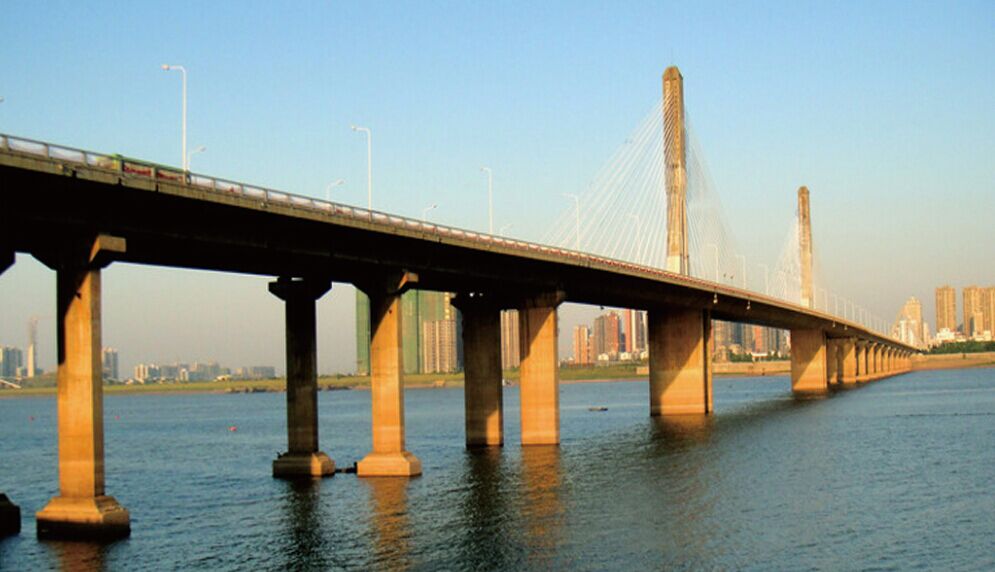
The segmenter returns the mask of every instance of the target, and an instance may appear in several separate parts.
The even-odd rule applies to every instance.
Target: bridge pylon
[[[683,79],[677,67],[673,66],[666,68],[663,77],[664,159],[665,163],[667,204],[667,247],[666,270],[683,275],[690,274],[689,263],[687,221],[687,184],[685,112],[683,88]]]

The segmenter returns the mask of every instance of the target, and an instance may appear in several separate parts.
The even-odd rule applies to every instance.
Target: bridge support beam
[[[334,475],[335,465],[331,458],[319,450],[318,433],[317,362],[315,302],[331,288],[331,282],[326,279],[313,279],[295,280],[289,277],[283,277],[269,284],[269,291],[285,302],[286,353],[287,384],[286,388],[287,410],[288,452],[279,455],[272,465],[273,476],[280,478],[307,478]]]
[[[21,515],[20,508],[11,502],[5,494],[0,493],[0,539],[9,536],[19,534],[21,527]]]
[[[500,307],[484,297],[461,295],[453,301],[461,312],[463,319],[465,434],[467,448],[503,445],[503,399],[501,353]]]
[[[519,309],[519,328],[521,359],[520,365],[521,445],[559,445],[559,367],[557,337],[558,331],[557,308],[564,298],[561,292],[536,295],[524,300]]]
[[[111,539],[130,535],[130,514],[114,498],[105,494],[101,336],[101,271],[96,259],[102,249],[99,237],[88,256],[78,253],[62,256],[57,266],[57,345],[58,359],[57,382],[58,450],[60,492],[36,515],[37,533],[40,538],[92,538]],[[105,244],[116,240],[104,237]]]
[[[650,416],[689,414],[706,414],[713,411],[711,356],[709,350],[711,331],[711,316],[708,310],[668,308],[649,309],[647,317],[648,325]]]
[[[371,349],[370,355],[373,451],[357,464],[357,474],[361,477],[402,476],[406,477],[420,475],[422,471],[421,461],[405,448],[404,395],[401,297],[404,283],[408,275],[394,275],[362,287],[369,297],[370,305]]]
[[[857,383],[858,369],[858,350],[854,338],[840,339],[841,374],[840,381],[843,385],[852,385]]]
[[[826,343],[827,359],[826,357],[827,379],[827,385],[839,384],[839,376],[841,369],[839,361],[839,340],[833,339],[827,339]]]
[[[791,370],[792,390],[798,393],[811,393],[824,392],[828,389],[827,380],[827,347],[825,333],[819,329],[806,329],[802,330],[791,330]]]

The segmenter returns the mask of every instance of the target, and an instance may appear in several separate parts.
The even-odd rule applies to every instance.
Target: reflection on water
[[[509,528],[509,482],[503,463],[503,449],[498,447],[467,449],[465,457],[465,470],[463,479],[467,492],[460,505],[460,557],[468,569],[506,568],[513,561],[512,536],[514,531]]]
[[[323,540],[323,520],[320,510],[320,495],[323,479],[301,479],[285,481],[287,489],[282,501],[283,517],[280,531],[286,536],[283,554],[286,568],[290,569],[299,568],[301,562],[307,562],[309,568],[324,568],[326,564],[326,547]]]
[[[384,477],[361,479],[369,491],[370,523],[370,533],[373,539],[374,561],[379,569],[398,571],[407,570],[412,567],[411,544],[412,529],[408,509],[408,493],[409,479]]]
[[[541,569],[552,569],[552,560],[558,546],[563,542],[562,531],[564,520],[564,511],[562,495],[562,474],[559,446],[528,446],[521,449],[522,506],[520,512],[525,545],[528,551],[528,562],[531,567]]]
[[[715,415],[648,418],[644,383],[580,384],[562,388],[561,447],[520,447],[512,425],[508,446],[465,451],[461,390],[410,392],[409,445],[430,469],[421,479],[360,479],[351,475],[298,483],[275,480],[268,474],[275,444],[285,443],[285,399],[281,394],[107,397],[107,414],[123,421],[108,427],[109,488],[133,516],[133,536],[111,545],[38,541],[30,531],[0,542],[0,569],[5,570],[430,570],[740,570],[926,569],[995,570],[990,538],[995,538],[992,427],[995,416],[995,369],[911,374],[810,400],[794,399],[788,378],[715,379]],[[56,464],[54,400],[0,400],[0,487],[29,513],[49,500],[56,479],[38,475]],[[365,454],[369,437],[369,393],[339,392],[322,405],[322,422],[339,457]],[[49,423],[22,423],[42,406],[50,408]],[[145,454],[163,435],[178,446],[157,446],[155,457]],[[506,417],[518,418],[512,387]],[[592,402],[608,409],[590,412]],[[237,434],[225,429],[237,422]]]
[[[711,436],[715,419],[714,415],[678,415],[674,416],[658,416],[650,418],[651,426],[651,438],[658,451],[665,452],[671,452],[683,450],[699,445],[706,444]]]
[[[109,545],[93,542],[77,542],[48,541],[44,543],[54,554],[58,563],[58,569],[63,572],[102,571],[106,569],[106,552]]]

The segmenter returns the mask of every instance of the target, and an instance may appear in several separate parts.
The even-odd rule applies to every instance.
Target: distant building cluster
[[[914,296],[908,299],[901,309],[892,327],[892,336],[909,345],[922,348],[929,346],[932,338],[930,334],[929,324],[924,322],[922,312],[922,303]]]
[[[962,291],[962,320],[958,323],[956,290],[947,284],[936,289],[936,332],[935,343],[939,344],[952,342],[971,341],[992,341],[995,334],[995,286],[984,287],[972,286],[964,287]]]
[[[26,377],[26,371],[24,364],[23,352],[20,348],[8,346],[0,346],[0,377],[9,378],[19,378]]]
[[[214,381],[233,379],[249,380],[256,379],[268,379],[276,377],[276,369],[272,366],[261,366],[241,367],[234,370],[221,366],[217,362],[201,363],[196,362],[192,364],[181,363],[167,364],[143,363],[135,366],[133,379],[128,381],[140,383]]]
[[[647,312],[638,310],[625,309],[608,311],[597,317],[591,326],[581,325],[575,327],[573,333],[573,351],[570,362],[576,365],[606,365],[614,363],[646,360],[648,356]],[[768,357],[772,355],[785,356],[788,351],[788,339],[785,331],[754,325],[712,321],[712,345],[710,349],[715,361],[727,361],[736,355],[752,359]]]

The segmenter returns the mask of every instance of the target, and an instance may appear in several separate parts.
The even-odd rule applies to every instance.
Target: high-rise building
[[[592,364],[591,353],[590,327],[583,325],[575,326],[573,333],[573,363],[576,365],[588,365]]]
[[[16,377],[19,369],[23,367],[23,353],[21,349],[16,347],[0,346],[0,377],[7,377],[12,378]]]
[[[925,346],[925,338],[923,326],[922,311],[922,306],[918,299],[913,296],[907,300],[900,311],[892,328],[892,333],[904,343],[917,347],[921,347]]]
[[[519,367],[520,363],[519,328],[519,314],[517,310],[507,310],[501,312],[501,343],[502,369],[513,369]]]
[[[982,334],[984,330],[984,315],[982,307],[982,294],[984,289],[974,286],[968,286],[963,289],[963,300],[964,334],[969,337]]]
[[[102,353],[102,363],[103,377],[106,379],[115,380],[119,380],[119,358],[118,351],[113,348],[103,348]]]
[[[624,346],[623,351],[632,354],[638,354],[646,349],[646,311],[627,309],[623,311],[622,318],[624,325]]]
[[[981,296],[981,305],[984,323],[984,330],[990,332],[995,338],[995,285],[987,288],[982,289]]]
[[[445,335],[433,337],[433,343],[439,343],[439,340],[455,344],[452,348],[430,348],[431,355],[451,354],[457,363],[453,370],[462,368],[462,326],[458,311],[451,304],[452,294],[439,292],[411,290],[401,296],[401,328],[402,358],[404,373],[438,372],[437,365],[427,370],[424,361],[426,354],[426,344],[423,338],[426,332],[425,323],[443,320],[453,320],[455,329],[454,336]],[[369,298],[357,289],[356,314],[357,369],[358,374],[369,374],[371,328]]]
[[[29,320],[28,331],[29,342],[27,350],[27,370],[26,377],[31,378],[35,377],[38,373],[37,352],[37,329],[38,317],[33,317]]]
[[[443,319],[441,320],[431,320],[422,322],[423,329],[422,338],[422,350],[423,354],[422,361],[423,373],[450,373],[456,371],[458,366],[456,335],[456,323],[454,319]]]
[[[617,358],[621,345],[621,321],[617,312],[609,312],[596,318],[594,322],[592,350],[594,359],[598,359],[600,356],[605,355],[610,359]]]
[[[936,328],[938,332],[946,328],[951,332],[955,332],[957,328],[956,299],[956,292],[953,287],[947,285],[936,288]]]

